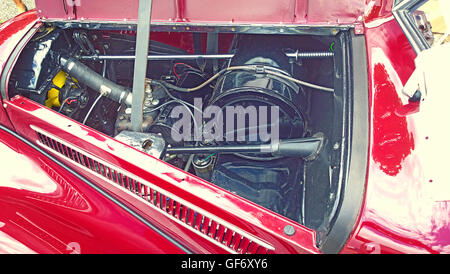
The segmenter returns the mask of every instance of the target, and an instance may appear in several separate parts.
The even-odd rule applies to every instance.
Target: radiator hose
[[[127,105],[127,106],[131,106],[132,102],[132,95],[131,90],[127,88],[117,84],[105,78],[93,70],[76,59],[71,57],[59,56],[59,62],[62,69],[64,71],[73,77],[81,83],[86,84],[90,88],[98,92],[104,96],[109,98],[119,103],[123,103]]]

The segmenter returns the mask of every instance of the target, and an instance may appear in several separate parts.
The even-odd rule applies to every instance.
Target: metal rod
[[[207,146],[185,147],[171,147],[166,149],[166,153],[185,154],[189,154],[193,153],[196,154],[219,153],[237,153],[241,152],[252,153],[260,153],[263,151],[271,153],[271,148],[270,144],[265,144],[263,145],[245,145],[235,146],[231,145],[227,146]]]
[[[167,147],[166,152],[170,154],[202,154],[221,153],[225,154],[238,153],[270,153],[275,156],[296,157],[301,157],[306,158],[318,152],[321,148],[323,142],[323,138],[313,137],[303,138],[279,140],[268,144],[244,145],[227,145],[205,146]]]
[[[136,61],[134,65],[133,91],[131,111],[131,127],[133,131],[141,132],[142,128],[145,84],[145,80],[147,71],[147,65],[148,61],[145,57],[148,55],[150,36],[150,26],[152,6],[152,0],[139,0],[138,23],[136,41],[136,51],[134,57]]]
[[[176,60],[176,59],[183,60],[191,60],[202,59],[206,60],[225,59],[230,59],[234,57],[234,54],[185,54],[181,55],[148,55],[147,59],[155,61]],[[296,52],[294,53],[287,53],[286,56],[290,58],[300,59],[311,58],[329,58],[334,56],[334,52]],[[133,55],[97,55],[93,56],[81,56],[81,60],[134,60],[137,58]]]

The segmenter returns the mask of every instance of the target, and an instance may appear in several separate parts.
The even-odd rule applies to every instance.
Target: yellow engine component
[[[60,107],[61,103],[59,99],[59,93],[60,93],[59,89],[61,89],[65,84],[67,77],[66,73],[62,71],[59,71],[53,79],[52,81],[55,87],[58,87],[56,88],[52,88],[48,91],[47,95],[47,99],[45,102],[46,107],[52,108],[53,107]]]

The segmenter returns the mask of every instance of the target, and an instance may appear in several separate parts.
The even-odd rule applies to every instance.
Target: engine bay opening
[[[108,30],[66,29],[44,24],[23,50],[11,74],[8,86],[8,96],[21,95],[144,152],[296,222],[316,230],[327,229],[337,204],[342,181],[341,172],[345,150],[341,142],[345,135],[345,80],[346,30],[332,35],[304,35],[180,32],[152,32],[148,56],[148,64],[143,103],[141,132],[132,131],[131,120],[132,91],[136,34],[132,31]]]

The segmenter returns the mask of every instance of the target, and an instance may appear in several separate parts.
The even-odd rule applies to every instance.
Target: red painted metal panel
[[[294,18],[296,0],[280,0],[276,1],[264,0],[250,0],[244,1],[238,0],[216,1],[212,2],[208,0],[191,0],[186,3],[184,14],[184,20],[191,22],[209,22],[222,23],[245,22],[249,22],[256,23],[260,22],[275,23],[292,23]]]
[[[94,1],[84,0],[61,0],[57,1],[53,0],[36,0],[36,9],[40,18],[51,19],[71,20],[69,19],[88,20],[125,21],[137,21],[138,9],[138,0],[123,1],[111,0]],[[175,1],[171,0],[153,0],[152,17],[152,21],[168,21],[173,20],[176,16]],[[76,18],[73,17],[75,13]]]
[[[395,19],[381,12],[376,20],[371,14],[366,25],[366,34],[370,82],[370,108],[371,126],[370,149],[366,197],[359,221],[350,240],[341,252],[348,253],[450,253],[450,194],[447,156],[450,151],[448,140],[450,133],[450,127],[446,121],[450,114],[447,104],[449,99],[448,93],[430,94],[421,104],[419,112],[405,117],[399,110],[408,102],[407,97],[402,94],[402,89],[414,69],[415,53]]]
[[[10,55],[18,43],[34,24],[37,20],[36,11],[31,11],[26,13],[23,13],[7,21],[0,25],[0,69],[3,70],[4,66]]]
[[[364,19],[366,23],[375,20],[382,18],[386,18],[390,16],[392,16],[392,9],[394,0],[366,0],[365,19]]]
[[[248,0],[244,1],[236,0],[222,0],[218,1],[200,0],[153,0],[152,22],[195,22],[224,24],[235,23],[290,24],[351,24],[357,21],[359,17],[364,15],[364,0],[349,0],[341,1],[319,0],[310,1],[306,0]],[[47,0],[36,0],[36,6],[40,16],[47,19],[67,20],[68,19],[104,21],[137,21],[138,0],[127,1],[109,0],[96,1],[78,0],[63,0],[59,1]]]
[[[307,20],[308,23],[313,23],[350,24],[357,22],[362,23],[363,19],[365,5],[363,0],[350,0],[340,1],[318,0],[312,0],[308,1]]]
[[[4,131],[0,131],[0,154],[4,160],[0,166],[0,173],[3,177],[0,181],[0,208],[2,208],[0,218],[0,253],[162,253],[180,253],[180,250],[160,235],[126,212],[121,208],[35,150]]]
[[[6,110],[2,107],[3,104],[1,99],[0,102],[2,105],[0,107],[0,124],[1,124],[9,128],[9,129],[13,129],[13,127],[10,121],[8,116],[7,115]]]

